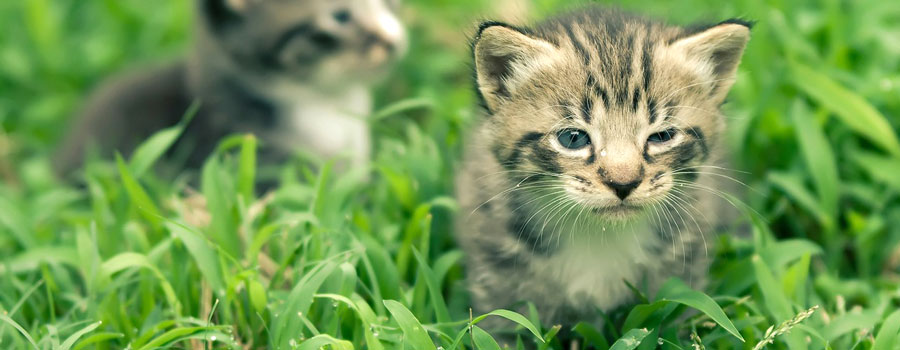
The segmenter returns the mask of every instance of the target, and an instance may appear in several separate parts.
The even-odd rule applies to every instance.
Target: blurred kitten
[[[284,160],[299,150],[328,158],[340,155],[349,155],[354,165],[365,164],[370,152],[369,127],[364,119],[371,110],[369,87],[406,50],[405,30],[396,16],[399,0],[197,0],[194,48],[186,59],[159,68],[140,71],[113,78],[92,95],[57,154],[55,165],[60,174],[66,176],[81,166],[87,148],[93,144],[104,157],[117,150],[127,156],[141,142],[156,131],[176,124],[194,100],[200,101],[202,106],[175,148],[187,154],[187,167],[197,168],[215,148],[220,138],[233,133],[253,133],[262,140],[261,162],[270,164]]]

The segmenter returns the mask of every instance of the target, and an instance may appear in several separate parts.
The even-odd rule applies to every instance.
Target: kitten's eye
[[[675,129],[669,129],[664,131],[653,134],[648,137],[648,143],[664,143],[669,141],[679,132]]]
[[[349,10],[343,9],[338,11],[333,14],[335,21],[342,24],[347,23],[351,20],[352,16]]]
[[[581,130],[573,129],[565,129],[557,133],[557,138],[560,144],[564,147],[575,150],[580,149],[591,143],[590,142],[590,139],[587,133]]]

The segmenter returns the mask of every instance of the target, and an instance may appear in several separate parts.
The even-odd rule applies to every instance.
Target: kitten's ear
[[[220,29],[236,22],[240,20],[242,15],[247,8],[250,2],[255,0],[200,0],[202,13],[206,16],[209,23],[214,29]]]
[[[547,41],[531,37],[524,31],[502,23],[494,22],[488,22],[481,25],[474,42],[474,52],[476,75],[478,88],[489,110],[494,112],[509,97],[516,87],[517,83],[524,81],[540,67],[554,57],[555,47]]]
[[[693,64],[698,64],[710,74],[715,83],[713,87],[713,95],[723,99],[732,85],[745,47],[750,37],[750,31],[752,23],[740,20],[729,20],[680,39],[674,42],[671,47],[680,53]]]

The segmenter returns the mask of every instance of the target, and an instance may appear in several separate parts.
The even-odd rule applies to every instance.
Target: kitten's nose
[[[626,183],[608,182],[604,182],[605,185],[612,189],[620,200],[625,200],[641,183],[640,179],[632,182]]]

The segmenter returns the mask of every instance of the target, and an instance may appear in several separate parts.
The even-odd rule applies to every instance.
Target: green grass
[[[470,315],[460,252],[452,240],[452,174],[457,167],[466,128],[479,117],[471,86],[466,40],[475,22],[497,12],[491,0],[408,0],[405,15],[413,33],[412,51],[388,83],[379,89],[374,167],[346,173],[288,163],[279,172],[284,184],[271,196],[254,196],[256,139],[239,135],[226,141],[200,172],[167,179],[149,170],[176,130],[153,138],[133,159],[90,163],[83,188],[64,185],[51,176],[48,157],[85,93],[107,75],[131,66],[175,58],[185,47],[190,27],[190,1],[23,0],[0,2],[0,276],[0,349],[298,348],[303,349],[492,349],[498,346],[476,323],[486,317],[505,317],[521,324],[521,343],[538,343],[540,349],[561,349],[554,326],[534,323],[535,315],[497,311],[488,316]],[[611,322],[601,329],[582,323],[571,330],[582,343],[598,349],[698,349],[755,348],[760,341],[773,340],[767,349],[900,349],[900,143],[900,8],[889,1],[792,1],[636,0],[624,6],[681,23],[738,16],[759,20],[726,109],[734,168],[751,189],[734,194],[747,204],[740,222],[754,228],[748,237],[723,235],[718,243],[711,287],[700,293],[673,279],[656,295],[638,295],[639,304],[608,315]],[[534,0],[532,10],[534,19],[570,5],[564,0]],[[202,179],[196,191],[187,191],[190,177]],[[805,310],[819,307],[802,322]]]

